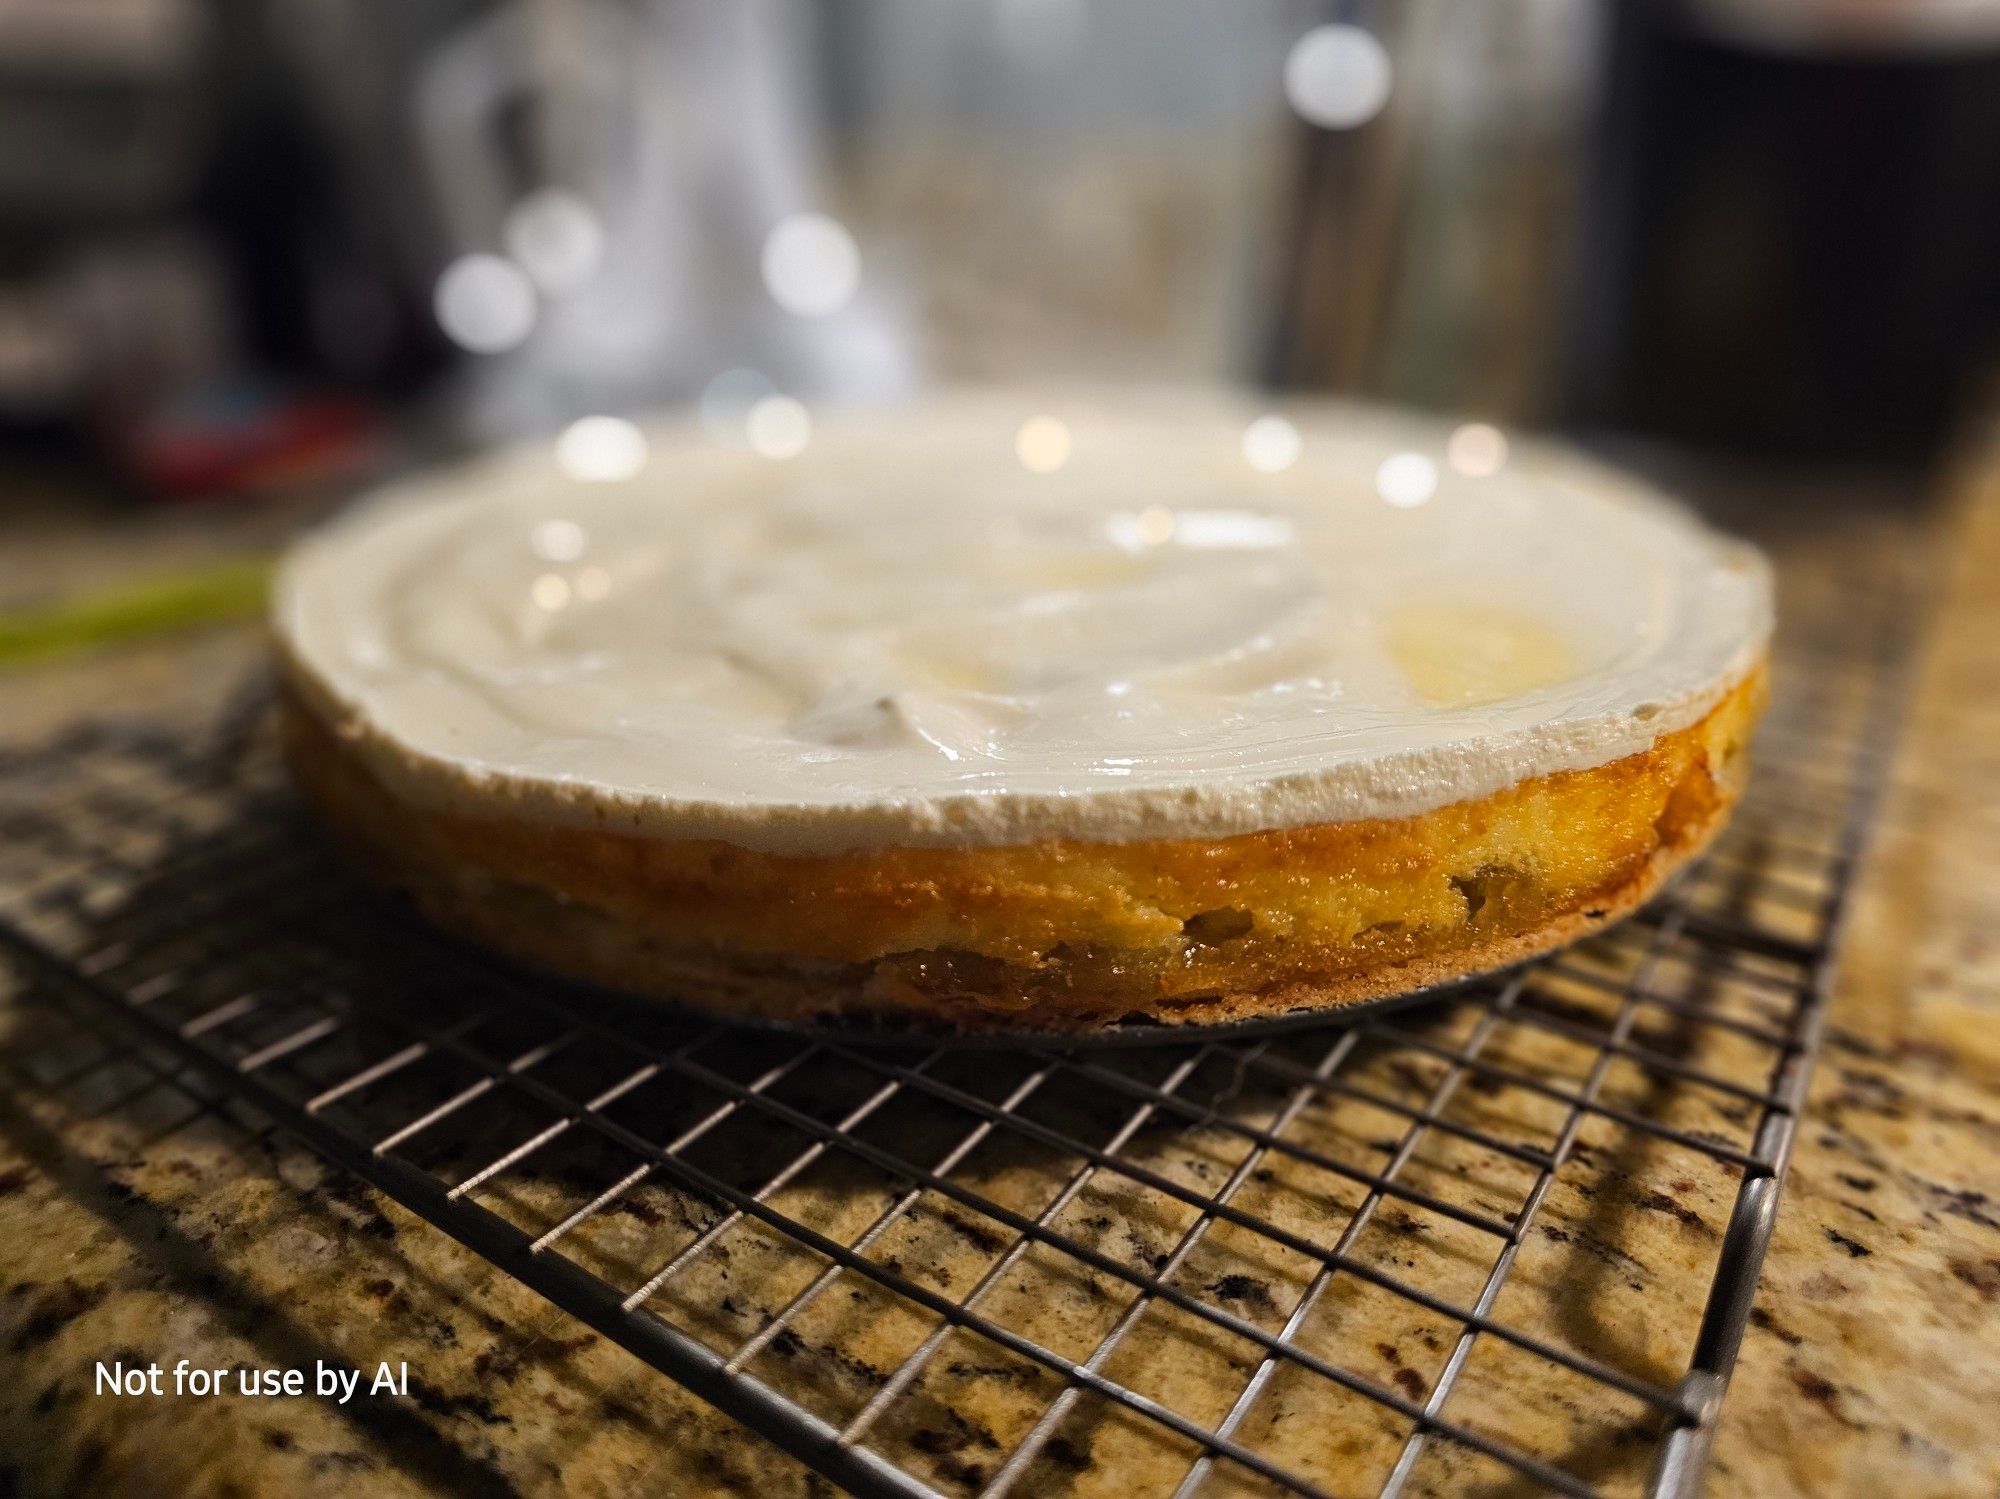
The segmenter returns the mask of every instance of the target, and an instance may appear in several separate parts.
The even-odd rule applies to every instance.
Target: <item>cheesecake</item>
[[[1632,910],[1717,833],[1741,793],[1763,692],[1773,604],[1765,561],[1638,481],[1562,448],[1519,441],[1492,473],[1454,470],[1445,426],[1369,408],[1304,404],[1279,418],[1288,442],[1245,450],[1256,407],[1220,393],[1044,397],[989,392],[823,416],[804,451],[780,461],[717,444],[695,423],[654,428],[639,472],[593,483],[567,476],[548,447],[521,447],[392,486],[300,541],[282,566],[273,602],[287,756],[308,799],[349,858],[441,927],[536,969],[732,1017],[960,1032],[1091,1032],[1128,1024],[1199,1025],[1344,1007],[1494,970],[1563,944]]]

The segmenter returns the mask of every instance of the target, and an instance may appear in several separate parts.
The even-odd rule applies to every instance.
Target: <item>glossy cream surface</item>
[[[1304,442],[1292,467],[1266,474],[1246,462],[1240,437],[1256,409],[1222,397],[1033,398],[990,394],[823,419],[804,453],[780,462],[717,446],[692,426],[656,429],[641,473],[610,484],[567,480],[547,449],[520,449],[407,483],[359,505],[297,546],[282,569],[274,608],[281,648],[306,701],[398,792],[424,803],[789,852],[939,844],[1205,836],[1421,812],[1552,771],[1601,765],[1694,721],[1758,662],[1771,626],[1770,578],[1760,557],[1626,479],[1556,450],[1517,451],[1496,475],[1467,479],[1443,462],[1444,429],[1360,408],[1316,407],[1292,413]],[[1066,422],[1072,451],[1055,473],[1031,473],[1014,450],[1019,426],[1040,411]],[[1377,493],[1377,468],[1402,451],[1431,457],[1440,477],[1428,500],[1393,506]]]

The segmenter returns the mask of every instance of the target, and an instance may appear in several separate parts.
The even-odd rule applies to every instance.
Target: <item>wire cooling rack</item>
[[[51,1001],[114,1021],[210,1088],[265,1115],[604,1334],[848,1488],[865,1494],[1154,1493],[1695,1492],[1756,1285],[1820,1027],[1836,935],[1898,697],[1891,635],[1837,602],[1822,637],[1788,645],[1751,795],[1714,853],[1632,921],[1563,953],[1424,1005],[1278,1035],[1195,1038],[1145,1050],[886,1048],[756,1033],[573,993],[464,953],[351,886],[324,858],[275,765],[255,695],[200,736],[132,723],[99,725],[0,759],[0,948],[19,971],[16,1002]]]

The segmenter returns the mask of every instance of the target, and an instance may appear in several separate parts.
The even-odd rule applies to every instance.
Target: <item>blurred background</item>
[[[2000,341],[2000,4],[1977,0],[825,0],[0,0],[0,494],[0,542],[58,514],[107,522],[156,509],[298,503],[428,456],[500,440],[551,439],[567,466],[608,475],[645,461],[631,417],[697,404],[714,438],[782,460],[809,442],[816,408],[962,381],[1216,382],[1332,392],[1431,407],[1486,426],[1551,428],[1694,453],[1920,472],[1990,405]],[[49,586],[42,570],[0,579],[0,602]]]

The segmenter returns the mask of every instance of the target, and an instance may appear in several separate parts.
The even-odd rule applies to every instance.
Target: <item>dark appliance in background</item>
[[[219,494],[357,469],[382,448],[381,402],[438,367],[445,351],[395,252],[383,214],[355,189],[351,143],[335,140],[300,44],[324,5],[242,0],[0,0],[0,435],[88,460],[137,493],[164,496]]]
[[[1600,120],[1591,142],[1559,413],[1568,424],[1786,455],[1920,462],[1989,387],[2000,339],[2000,7],[1856,6],[1813,0],[1613,5]]]

